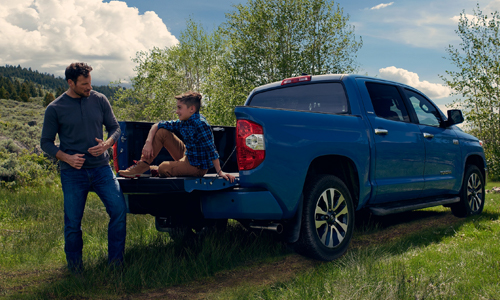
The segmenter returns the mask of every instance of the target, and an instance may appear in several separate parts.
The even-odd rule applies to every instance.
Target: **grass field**
[[[9,191],[0,188],[0,297],[11,299],[126,299],[171,298],[172,288],[191,299],[207,298],[216,299],[500,299],[500,194],[487,194],[485,210],[481,216],[463,219],[454,218],[448,209],[439,207],[380,218],[373,218],[364,226],[357,229],[348,253],[338,260],[328,263],[319,263],[298,257],[269,233],[251,234],[232,223],[226,232],[209,234],[201,241],[192,242],[172,241],[166,233],[156,232],[152,216],[129,215],[127,222],[127,239],[124,271],[109,270],[107,266],[107,215],[102,204],[95,194],[90,194],[83,221],[85,273],[76,277],[66,272],[64,256],[62,194],[58,186],[28,190]],[[205,290],[202,297],[193,286],[202,286]],[[297,267],[296,261],[301,261],[301,267]]]
[[[351,248],[345,256],[333,262],[325,263],[300,274],[291,280],[262,287],[243,286],[225,291],[212,297],[214,299],[500,299],[500,194],[487,194],[485,209],[481,216],[459,219],[452,216],[448,209],[440,207],[406,213],[374,220],[365,228],[356,232]],[[500,185],[497,183],[489,183],[488,188]]]

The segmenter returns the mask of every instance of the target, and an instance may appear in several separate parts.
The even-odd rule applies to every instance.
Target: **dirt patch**
[[[0,269],[0,295],[12,293],[14,291],[19,294],[24,294],[22,293],[31,294],[31,288],[36,287],[45,283],[53,282],[61,279],[64,275],[64,268],[58,269],[56,270],[48,268],[49,269],[39,270],[25,271],[11,272],[13,271],[6,272]]]
[[[322,263],[297,255],[291,255],[286,257],[281,261],[270,263],[260,263],[250,267],[250,269],[220,272],[211,278],[199,281],[192,282],[186,285],[176,286],[148,293],[126,297],[126,299],[205,299],[210,295],[221,291],[228,288],[236,287],[242,285],[256,286],[261,285],[269,285],[281,281],[286,281],[292,279],[296,274],[311,268]]]
[[[184,285],[176,286],[137,295],[129,295],[126,299],[204,299],[213,294],[219,293],[226,289],[241,286],[258,286],[271,285],[278,282],[291,280],[299,273],[313,268],[323,263],[296,254],[292,254],[275,263],[260,263],[241,270],[225,271],[217,274],[211,278],[193,282]],[[370,222],[377,222],[380,228],[377,232],[355,235],[349,249],[365,247],[372,245],[383,244],[407,235],[432,228],[451,226],[461,221],[449,212],[438,212],[417,211],[381,218],[376,218]]]

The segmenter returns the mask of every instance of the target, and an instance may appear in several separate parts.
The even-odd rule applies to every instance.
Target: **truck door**
[[[370,124],[374,147],[372,151],[371,174],[372,183],[375,188],[375,196],[371,203],[383,203],[418,198],[424,186],[425,149],[422,134],[418,125],[411,122],[400,90],[397,86],[380,82],[367,81],[366,79],[358,79],[358,84]]]
[[[425,142],[426,156],[425,169],[424,173],[425,187],[422,197],[443,195],[456,193],[460,187],[461,179],[461,152],[458,138],[452,129],[440,127],[442,120],[441,115],[436,107],[425,97],[415,91],[405,88],[404,91],[411,106],[410,113],[414,113],[414,118],[419,125],[420,130]]]

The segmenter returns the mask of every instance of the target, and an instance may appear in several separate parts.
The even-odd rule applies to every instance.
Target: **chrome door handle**
[[[424,138],[432,138],[435,136],[433,134],[427,133],[424,132],[423,134]]]
[[[388,134],[388,130],[384,129],[375,129],[375,134],[380,135],[386,135]]]

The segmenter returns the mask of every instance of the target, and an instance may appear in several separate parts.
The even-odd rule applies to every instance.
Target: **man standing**
[[[59,160],[61,172],[61,180],[64,197],[64,222],[65,252],[69,270],[78,274],[83,269],[82,258],[83,241],[82,236],[81,223],[87,197],[89,191],[95,191],[104,204],[110,217],[108,228],[108,258],[110,265],[122,265],[126,232],[126,205],[117,180],[109,165],[109,156],[107,149],[111,147],[120,136],[120,129],[109,102],[105,96],[92,90],[90,73],[93,68],[84,63],[73,63],[66,68],[65,75],[70,88],[46,107],[44,122],[41,137],[41,147],[45,152]],[[103,142],[103,124],[108,132],[108,139]],[[58,148],[54,143],[57,133],[61,142]]]

